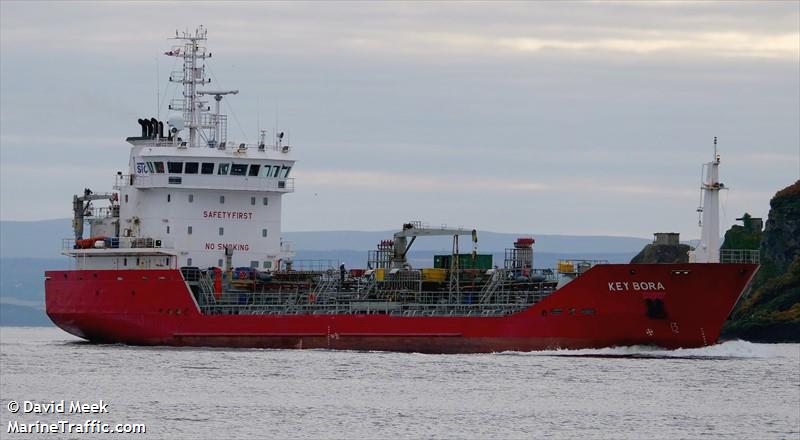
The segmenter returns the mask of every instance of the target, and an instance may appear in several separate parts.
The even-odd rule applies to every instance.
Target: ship
[[[508,246],[501,262],[477,251],[478,230],[430,225],[417,221],[399,221],[398,231],[368,251],[364,268],[348,268],[335,262],[297,260],[292,244],[281,239],[281,197],[295,191],[293,148],[281,132],[260,131],[256,144],[228,139],[226,118],[219,104],[239,90],[211,89],[206,67],[212,54],[207,48],[207,30],[202,27],[190,32],[176,33],[172,47],[164,53],[182,66],[168,77],[183,93],[169,103],[170,115],[165,122],[154,117],[138,119],[137,134],[126,139],[131,146],[127,172],[116,172],[111,192],[96,192],[87,188],[72,198],[74,238],[63,239],[62,252],[70,259],[70,269],[45,272],[46,313],[56,326],[90,342],[142,345],[292,349],[334,349],[437,353],[473,353],[643,345],[677,349],[717,344],[722,326],[758,269],[758,251],[720,250],[719,225],[719,160],[715,138],[713,159],[705,164],[702,178],[701,241],[684,264],[618,264],[589,260],[560,260],[554,268],[534,268],[534,236],[522,236]],[[407,255],[415,242],[434,236],[452,238],[452,252],[435,256],[432,267],[413,268]]]

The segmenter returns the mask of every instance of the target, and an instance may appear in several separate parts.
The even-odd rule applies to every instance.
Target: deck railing
[[[347,275],[343,279],[338,271],[332,269],[324,272],[290,272],[301,277],[293,281],[281,276],[284,284],[260,283],[255,279],[229,281],[222,279],[225,290],[216,297],[208,273],[194,268],[182,268],[184,278],[192,290],[203,314],[386,314],[398,316],[502,316],[523,310],[538,302],[556,290],[556,285],[554,281],[528,282],[518,283],[501,269],[492,275],[494,289],[490,293],[483,289],[482,282],[465,284],[457,294],[441,290],[435,291],[423,290],[420,277],[402,287],[397,280],[376,281],[373,277],[371,284],[366,277],[351,277]]]
[[[720,263],[737,263],[760,264],[760,251],[756,249],[720,249]]]
[[[101,240],[105,242],[102,247],[96,247],[92,246],[90,249],[150,249],[172,249],[174,244],[171,240],[148,238],[122,237],[118,238],[110,238],[110,240]],[[64,238],[62,241],[62,250],[71,250],[76,249],[76,240],[71,238]]]
[[[422,292],[424,297],[417,301],[406,301],[387,299],[359,299],[342,292],[331,291],[317,292],[290,291],[265,293],[241,292],[224,292],[220,299],[215,298],[212,293],[201,290],[196,293],[201,310],[205,314],[268,315],[303,314],[387,314],[397,316],[502,316],[521,311],[540,301],[555,290],[549,289],[543,291],[521,293],[512,299],[488,303],[468,302],[462,298],[462,302],[446,302],[429,300],[434,296],[432,292]],[[473,300],[477,300],[480,292],[473,292],[468,296]]]
[[[150,188],[181,187],[197,189],[251,190],[256,191],[295,192],[295,178],[270,178],[259,176],[223,176],[208,174],[180,174],[158,173],[154,174],[115,175],[114,189],[119,190],[127,186],[133,186],[139,188]]]

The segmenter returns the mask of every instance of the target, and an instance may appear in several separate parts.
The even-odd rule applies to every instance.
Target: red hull
[[[617,264],[596,266],[570,283],[524,311],[503,317],[413,317],[380,315],[202,315],[178,270],[116,270],[52,271],[46,273],[46,311],[54,323],[68,332],[91,341],[150,345],[377,350],[438,353],[460,353],[539,350],[558,348],[590,348],[631,345],[656,345],[668,348],[699,347],[716,343],[723,323],[757,269],[753,264]],[[657,319],[648,316],[645,299],[663,300],[666,317]],[[561,309],[563,313],[555,316],[552,309]]]

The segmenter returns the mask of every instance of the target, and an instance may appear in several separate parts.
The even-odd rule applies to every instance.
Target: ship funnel
[[[159,125],[159,121],[155,118],[151,118],[150,120],[151,126],[151,138],[156,138],[158,134]]]
[[[139,120],[138,118],[138,123],[140,124],[141,130],[141,137],[143,138],[147,136],[147,134],[146,121],[140,118]]]

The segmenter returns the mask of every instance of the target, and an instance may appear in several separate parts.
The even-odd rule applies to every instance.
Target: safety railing
[[[85,242],[87,247],[80,246],[76,246],[77,243],[75,239],[69,238],[62,239],[62,250],[85,249],[173,249],[173,242],[170,240],[158,239],[146,237],[91,237],[95,239],[92,243]],[[90,240],[87,238],[83,240]]]
[[[295,192],[295,178],[267,178],[259,176],[243,176],[195,175],[159,173],[155,174],[115,175],[114,189],[119,190],[123,187],[130,186],[142,188],[184,187],[189,188],[208,189],[249,190],[258,191]]]
[[[720,263],[737,263],[756,264],[760,264],[760,251],[756,249],[720,249]]]
[[[432,292],[417,301],[402,301],[394,298],[382,299],[359,299],[349,293],[328,290],[324,291],[248,292],[225,292],[218,298],[200,294],[200,307],[204,314],[268,315],[273,314],[287,315],[310,314],[387,314],[395,316],[502,316],[522,311],[539,302],[554,291],[550,289],[536,292],[517,292],[517,295],[504,301],[485,303],[478,302],[479,292],[467,292],[460,297],[458,302],[442,302],[441,295],[435,296]],[[440,299],[433,301],[434,296]]]

